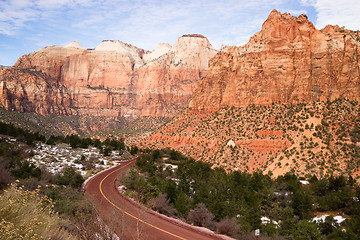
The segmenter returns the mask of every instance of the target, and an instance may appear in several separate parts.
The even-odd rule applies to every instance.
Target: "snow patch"
[[[304,180],[300,180],[300,183],[304,185],[308,185],[309,183],[309,181]]]
[[[330,216],[328,215],[323,215],[321,216],[317,216],[312,219],[313,222],[317,222],[317,223],[321,222],[325,222],[326,217]],[[346,220],[347,219],[341,216],[335,216],[333,217],[335,221],[339,224],[340,224]]]
[[[85,157],[85,161],[89,161],[90,158],[96,158],[95,168],[100,169],[107,168],[114,165],[114,160],[119,158],[120,154],[117,152],[112,152],[111,156],[107,157],[104,157],[97,148],[91,147],[87,149],[73,149],[67,144],[59,144],[54,146],[48,145],[42,143],[38,143],[32,151],[34,155],[26,160],[34,164],[38,167],[44,166],[48,171],[54,174],[60,173],[66,167],[73,167],[84,177],[87,173],[84,166],[81,162],[82,155]],[[105,164],[97,164],[102,162]]]
[[[337,220],[335,221],[339,224],[345,221],[347,219],[341,216],[336,216],[335,215],[334,220]]]
[[[268,224],[273,223],[271,224],[278,225],[278,222],[274,220],[271,221],[271,219],[267,217],[263,216],[262,218],[261,216],[261,223],[265,225]]]
[[[163,170],[167,169],[168,167],[173,171],[177,169],[179,167],[177,165],[169,164],[164,164],[164,166]]]

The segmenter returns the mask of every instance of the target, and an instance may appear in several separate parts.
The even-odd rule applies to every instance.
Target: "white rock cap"
[[[145,61],[146,62],[152,61],[153,60],[163,55],[168,53],[170,51],[171,47],[172,46],[166,43],[160,43],[157,48],[150,53],[144,55],[143,58]]]
[[[84,49],[77,41],[73,41],[64,46],[64,48],[77,48]]]
[[[137,68],[143,65],[143,61],[140,57],[139,53],[140,49],[136,48],[136,47],[129,44],[127,44],[118,40],[103,40],[95,49],[95,51],[112,52],[117,52],[130,57],[134,62],[135,66],[135,68]]]

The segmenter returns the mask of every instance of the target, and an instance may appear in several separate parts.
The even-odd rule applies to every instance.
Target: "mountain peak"
[[[95,49],[95,50],[100,51],[112,51],[121,52],[123,53],[128,51],[128,46],[124,43],[118,40],[103,40]]]
[[[173,45],[172,50],[172,51],[176,52],[181,51],[192,51],[195,49],[204,48],[208,48],[213,49],[212,45],[210,43],[206,37],[202,35],[196,34],[189,34],[185,35],[182,35],[184,36],[178,38],[176,43]]]
[[[207,68],[209,59],[216,54],[217,51],[214,49],[207,38],[201,35],[195,34],[188,34],[178,38],[176,43],[172,47],[170,51],[175,54],[173,61],[174,64],[177,65],[181,63],[185,63],[187,61],[194,61],[191,59],[196,59],[201,62],[200,66]]]
[[[116,52],[126,56],[130,57],[135,64],[135,68],[137,68],[143,65],[144,64],[141,58],[141,57],[145,52],[144,50],[118,40],[103,40],[95,49],[95,51],[110,52]]]
[[[289,13],[282,13],[280,12],[275,9],[273,10],[272,10],[268,17],[264,23],[264,24],[268,23],[279,22],[279,21],[284,22],[305,22],[307,21],[308,23],[308,19],[307,15],[303,14],[302,14],[297,17],[293,16]]]
[[[258,52],[265,51],[263,50],[268,49],[277,48],[275,42],[278,42],[286,48],[283,49],[291,49],[290,44],[294,47],[300,47],[303,45],[298,43],[309,40],[308,37],[316,30],[313,24],[309,21],[307,16],[304,13],[296,17],[288,13],[281,13],[274,9],[269,15],[263,24],[261,30],[251,37],[249,41],[240,51],[241,53]],[[284,45],[284,41],[287,42],[287,46]]]
[[[64,46],[64,48],[75,48],[84,49],[77,41],[73,41]]]

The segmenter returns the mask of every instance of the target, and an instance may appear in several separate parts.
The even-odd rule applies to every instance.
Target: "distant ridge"
[[[134,131],[141,135],[145,132],[139,130],[153,129],[174,116],[181,111],[186,108],[200,79],[206,75],[209,61],[217,52],[211,45],[207,38],[185,37],[179,37],[176,43],[172,46],[163,42],[151,52],[117,40],[104,40],[94,49],[90,50],[82,48],[78,42],[72,42],[64,46],[50,46],[20,57],[13,67],[0,71],[0,106],[11,112],[34,113],[42,115],[76,116],[73,121],[75,125],[70,127],[65,124],[59,127],[59,131],[63,131],[67,134],[78,127],[80,132],[88,133],[105,131],[109,134],[113,131],[120,133],[126,124],[114,124],[112,130],[106,130],[106,126],[115,121],[125,121],[128,125],[144,118],[150,123],[134,125]],[[91,119],[97,119],[97,124],[92,124]],[[82,122],[82,119],[90,119]]]

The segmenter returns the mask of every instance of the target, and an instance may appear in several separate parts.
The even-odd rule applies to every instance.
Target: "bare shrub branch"
[[[190,210],[188,215],[187,217],[188,221],[189,221],[195,225],[200,226],[206,227],[210,227],[210,229],[213,225],[213,222],[214,216],[206,207],[204,203],[199,203],[194,209]]]
[[[218,233],[228,235],[232,237],[235,237],[237,232],[239,231],[240,227],[236,220],[225,217],[227,218],[222,219],[220,222],[216,223],[216,228]]]
[[[155,199],[151,200],[150,204],[151,208],[159,212],[159,213],[164,214],[168,216],[173,216],[177,213],[176,209],[172,208],[169,203],[169,200],[164,193],[160,193],[158,197]]]

